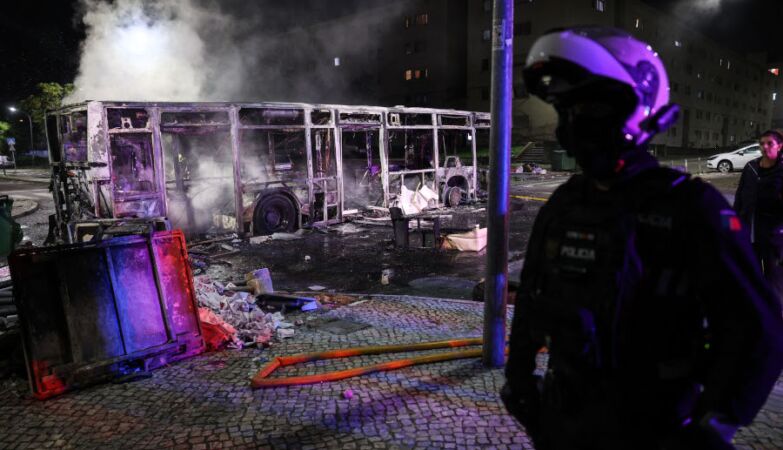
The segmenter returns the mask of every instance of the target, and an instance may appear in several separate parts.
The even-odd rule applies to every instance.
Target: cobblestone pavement
[[[506,414],[497,394],[503,381],[502,369],[485,369],[478,358],[417,366],[329,383],[251,391],[248,379],[273,356],[357,346],[410,343],[481,335],[483,304],[414,297],[383,297],[301,317],[333,316],[363,322],[372,327],[341,336],[300,325],[294,337],[265,350],[253,349],[222,351],[176,363],[153,372],[153,377],[132,383],[96,385],[46,401],[31,400],[21,385],[0,391],[0,448],[281,448],[503,448],[532,449],[530,441],[511,416]],[[775,391],[754,426],[739,432],[736,442],[741,449],[783,449],[780,414],[783,409],[783,383]],[[406,357],[413,352],[314,362],[280,369],[272,376],[288,376],[318,373]],[[342,395],[348,388],[354,392],[351,399]]]

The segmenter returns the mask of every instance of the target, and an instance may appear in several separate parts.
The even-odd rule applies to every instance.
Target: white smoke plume
[[[378,14],[341,21],[340,34],[317,27],[292,26],[291,7],[274,1],[194,0],[168,0],[164,2],[149,0],[81,0],[81,19],[86,29],[86,37],[82,44],[80,66],[75,82],[76,90],[65,103],[89,100],[184,101],[289,101],[346,103],[361,102],[368,93],[355,92],[350,86],[357,71],[345,66],[377,49],[385,26],[400,25],[398,20],[381,20]],[[383,17],[402,12],[402,1],[385,7]],[[335,57],[340,57],[343,67],[334,67]],[[361,67],[372,73],[375,67]],[[373,23],[367,23],[367,17],[373,17]]]
[[[700,22],[711,19],[717,15],[725,4],[732,0],[681,0],[674,6],[674,14],[679,18],[694,22]]]

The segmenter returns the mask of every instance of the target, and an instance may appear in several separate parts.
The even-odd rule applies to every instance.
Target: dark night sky
[[[78,68],[79,44],[83,37],[83,31],[77,16],[78,1],[27,0],[23,1],[4,2],[0,19],[0,35],[5,38],[0,50],[0,60],[2,64],[2,82],[0,86],[0,105],[6,106],[30,94],[36,83],[44,81],[72,82]],[[699,15],[693,26],[701,30],[714,39],[735,47],[739,51],[768,51],[774,57],[783,58],[783,0],[721,0],[721,13],[713,16]],[[302,0],[292,3],[299,12],[286,17],[296,17],[298,22],[302,22],[302,10],[311,9],[310,19],[338,13],[357,4],[357,0]],[[712,0],[643,0],[662,9],[672,8],[683,1],[716,1]],[[239,2],[242,8],[253,7],[263,7],[263,2]],[[226,0],[230,6],[233,0]]]

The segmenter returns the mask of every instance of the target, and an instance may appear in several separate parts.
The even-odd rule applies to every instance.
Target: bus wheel
[[[445,198],[447,206],[452,207],[458,206],[461,202],[462,196],[462,190],[459,186],[455,186],[448,188]]]
[[[266,235],[278,232],[291,232],[295,230],[297,222],[296,218],[297,212],[296,208],[291,200],[286,196],[282,194],[271,194],[261,199],[256,206],[254,214],[254,235]]]

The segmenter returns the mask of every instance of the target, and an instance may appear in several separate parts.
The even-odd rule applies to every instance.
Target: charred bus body
[[[415,191],[425,186],[438,194],[437,204],[455,205],[477,197],[476,148],[488,146],[490,121],[488,113],[420,108],[271,103],[172,103],[91,101],[47,113],[47,130],[56,214],[51,221],[53,231],[68,243],[108,225],[123,222],[167,223],[193,234],[217,228],[245,235],[265,234],[342,221],[346,212],[371,206],[389,207],[405,189]]]

